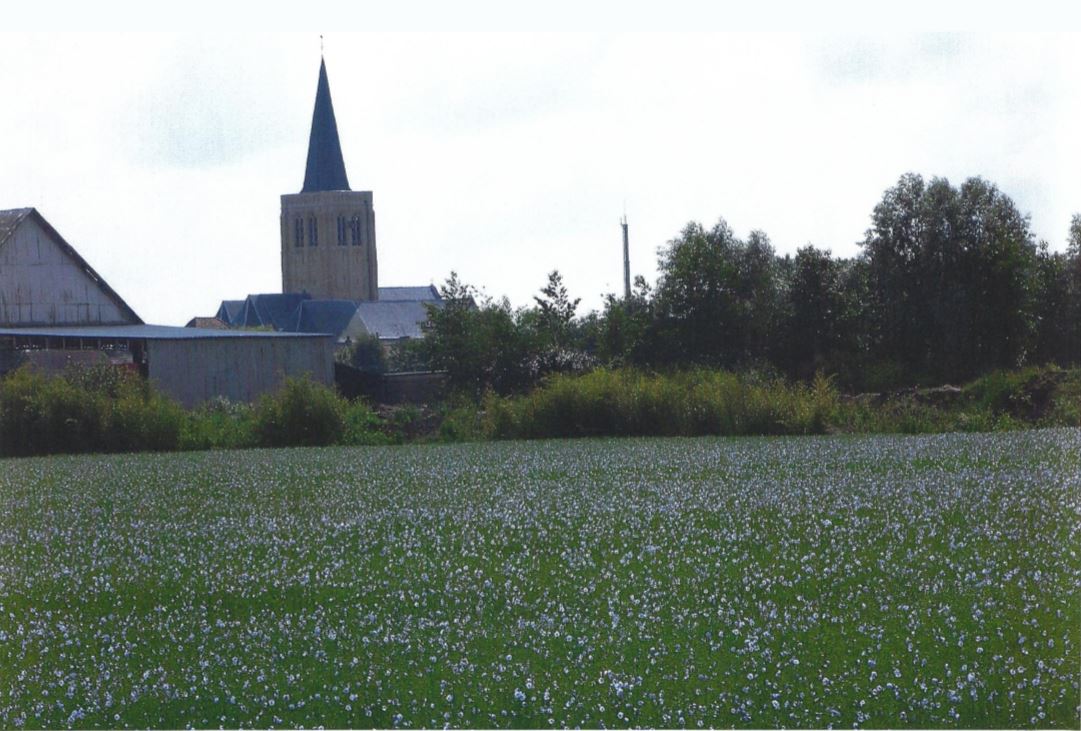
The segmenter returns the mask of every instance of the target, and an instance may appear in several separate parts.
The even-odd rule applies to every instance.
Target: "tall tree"
[[[988,368],[1016,366],[1024,362],[1033,343],[1034,327],[1033,309],[1036,248],[1027,220],[1006,195],[982,178],[969,179],[958,189],[939,177],[926,184],[920,175],[906,174],[888,191],[873,212],[872,225],[863,242],[874,297],[872,316],[877,356],[904,365],[913,377],[963,378]]]
[[[810,377],[818,370],[833,372],[840,366],[842,357],[852,355],[850,346],[856,325],[852,316],[855,303],[849,302],[845,284],[845,262],[831,258],[830,251],[807,246],[798,250],[793,262],[791,276],[787,289],[786,323],[780,331],[777,346],[778,360],[790,374],[802,378]]]
[[[540,295],[533,297],[538,309],[537,318],[538,328],[546,344],[561,347],[567,344],[570,329],[580,298],[571,299],[558,270],[554,270],[548,274],[547,284],[540,290]]]
[[[769,338],[779,315],[779,287],[776,258],[768,237],[760,231],[753,232],[747,242],[740,241],[722,218],[709,232],[697,223],[689,223],[659,254],[660,277],[655,298],[655,307],[660,333],[659,347],[665,350],[669,360],[729,366],[764,358],[768,355]]]

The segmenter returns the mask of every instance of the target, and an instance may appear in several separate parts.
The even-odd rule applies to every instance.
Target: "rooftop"
[[[12,328],[0,328],[0,337],[33,337],[76,338],[110,340],[181,340],[235,338],[293,338],[328,337],[328,334],[275,332],[275,331],[226,330],[141,324],[137,325],[38,327]]]
[[[345,168],[327,76],[325,61],[321,61],[317,91],[313,113],[304,183],[301,193],[329,191],[346,191],[350,190]]]

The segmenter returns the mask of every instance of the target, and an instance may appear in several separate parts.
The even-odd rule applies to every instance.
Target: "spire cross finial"
[[[324,54],[324,38],[322,34],[320,34],[320,46],[321,56],[325,55]]]

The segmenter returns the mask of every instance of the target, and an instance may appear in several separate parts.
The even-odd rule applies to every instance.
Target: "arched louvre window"
[[[308,220],[308,237],[309,239],[308,244],[310,247],[314,247],[318,245],[318,230],[317,219],[311,216]]]
[[[304,243],[304,235],[303,218],[297,217],[294,223],[294,241],[295,247],[303,247]]]
[[[347,224],[345,216],[337,216],[337,242],[339,246],[343,246],[347,244]]]
[[[361,243],[361,224],[359,216],[353,216],[350,221],[349,225],[351,233],[351,244],[358,247]]]

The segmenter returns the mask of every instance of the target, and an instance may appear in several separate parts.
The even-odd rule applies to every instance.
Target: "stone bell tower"
[[[312,122],[304,183],[301,193],[281,195],[281,228],[283,293],[307,293],[316,299],[377,300],[378,284],[375,227],[372,191],[350,191],[342,154],[324,60],[320,70]]]

